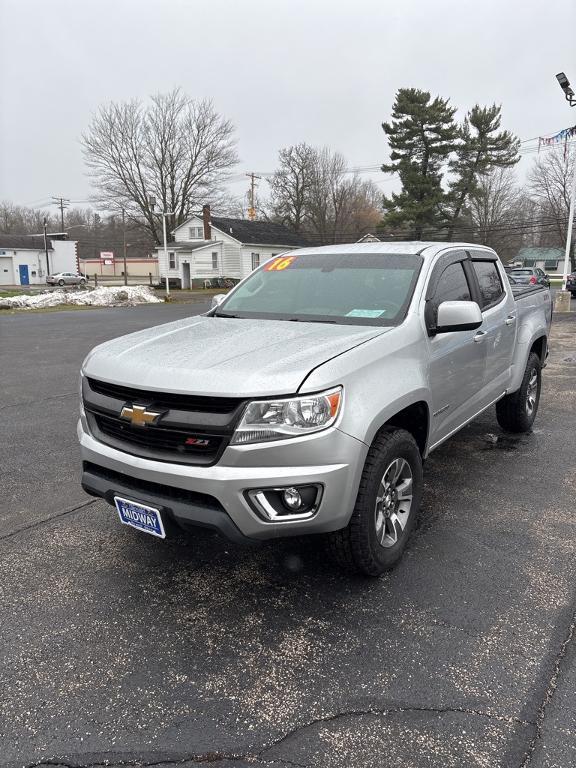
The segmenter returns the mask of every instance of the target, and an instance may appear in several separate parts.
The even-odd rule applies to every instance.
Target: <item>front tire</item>
[[[412,435],[405,430],[385,427],[377,436],[370,448],[365,464],[353,513],[347,527],[329,534],[328,541],[332,555],[338,564],[348,571],[368,576],[378,576],[398,563],[413,529],[422,498],[423,482],[422,461],[419,449]]]
[[[61,288],[62,287],[65,285],[65,281],[62,279],[61,278],[58,282],[58,284]]]
[[[529,356],[521,386],[516,392],[507,395],[496,404],[496,412],[498,423],[505,431],[513,433],[522,433],[530,431],[536,416],[539,404],[541,389],[541,358],[533,351]]]

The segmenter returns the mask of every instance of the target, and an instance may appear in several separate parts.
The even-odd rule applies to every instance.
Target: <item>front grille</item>
[[[118,487],[110,489],[114,491],[124,488],[145,494],[152,494],[160,497],[220,511],[224,509],[218,500],[210,495],[140,479],[97,465],[91,462],[83,462],[83,468],[85,472],[104,480]]]
[[[83,400],[90,430],[96,439],[112,447],[134,455],[158,461],[200,465],[208,465],[216,463],[229,442],[239,419],[245,400],[232,397],[212,397],[148,391],[86,378],[83,383]],[[127,420],[120,417],[123,405],[143,405],[161,414],[156,423],[143,426],[133,425]]]
[[[176,453],[182,456],[189,456],[196,457],[204,462],[211,462],[218,454],[224,440],[224,436],[220,435],[201,433],[194,433],[189,430],[184,431],[165,427],[136,427],[129,424],[120,419],[106,415],[94,413],[93,417],[99,431],[108,437],[150,450]]]
[[[207,413],[217,413],[224,414],[231,413],[239,407],[244,401],[240,398],[202,396],[160,392],[149,390],[143,390],[100,381],[89,378],[88,383],[91,390],[101,395],[128,402],[147,403],[161,409],[175,409],[183,411],[195,411]]]

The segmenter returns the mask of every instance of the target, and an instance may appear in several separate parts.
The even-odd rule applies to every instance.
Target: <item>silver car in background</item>
[[[60,272],[48,276],[45,282],[49,285],[57,285],[61,286],[70,285],[79,285],[83,286],[87,283],[87,278],[81,274],[69,272]]]

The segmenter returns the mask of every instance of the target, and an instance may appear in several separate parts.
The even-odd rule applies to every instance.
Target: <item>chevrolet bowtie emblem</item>
[[[137,426],[144,427],[149,424],[153,424],[161,415],[161,413],[148,410],[145,406],[135,405],[130,406],[126,405],[122,409],[120,416],[123,419],[130,421],[133,426]]]

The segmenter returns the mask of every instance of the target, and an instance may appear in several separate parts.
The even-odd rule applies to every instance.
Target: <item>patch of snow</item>
[[[69,291],[59,290],[37,294],[16,296],[0,299],[0,308],[44,308],[65,305],[97,306],[101,307],[132,306],[148,303],[161,303],[162,299],[158,298],[148,286],[107,287],[103,286],[91,290],[79,291]]]

